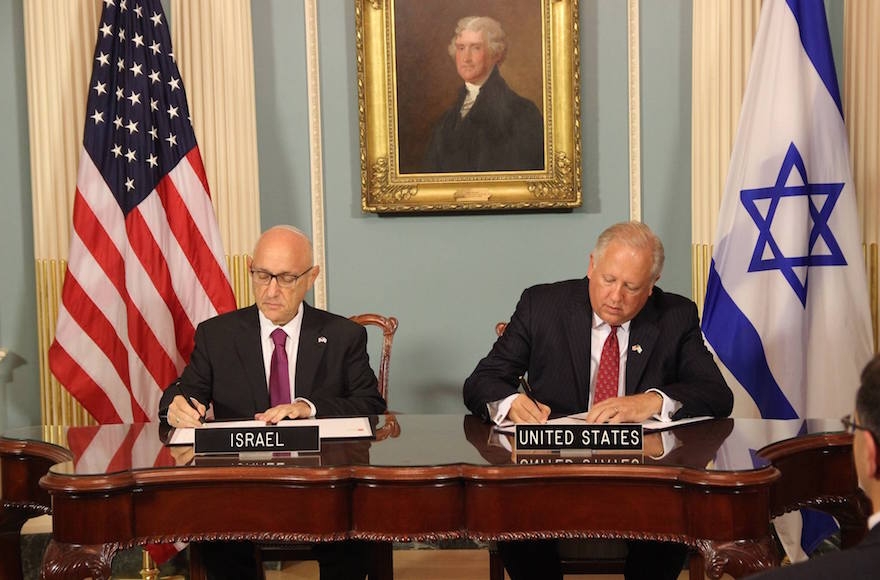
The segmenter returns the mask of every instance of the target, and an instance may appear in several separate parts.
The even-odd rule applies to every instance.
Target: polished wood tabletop
[[[190,447],[165,447],[166,435],[156,423],[86,427],[35,427],[11,430],[0,436],[0,510],[0,577],[20,577],[16,543],[23,519],[41,513],[53,513],[53,538],[43,560],[45,578],[109,578],[111,557],[120,549],[145,543],[221,539],[249,539],[316,542],[353,538],[387,541],[425,541],[462,537],[484,540],[560,537],[661,539],[685,543],[693,549],[692,570],[716,579],[726,572],[736,577],[779,563],[767,526],[771,517],[808,505],[827,511],[842,521],[845,543],[857,542],[864,530],[864,506],[852,465],[851,440],[836,420],[777,421],[749,419],[711,420],[646,435],[643,454],[516,454],[508,438],[472,416],[387,414],[375,418],[375,439],[323,442],[320,454],[289,455],[194,456]]]

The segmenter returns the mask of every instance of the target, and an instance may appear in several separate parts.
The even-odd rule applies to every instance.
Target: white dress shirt
[[[268,386],[271,366],[271,360],[275,344],[270,334],[276,329],[281,327],[288,336],[285,345],[285,350],[287,355],[289,371],[290,398],[292,403],[300,401],[306,403],[310,408],[310,416],[315,417],[316,409],[313,403],[304,397],[296,397],[295,392],[297,354],[303,315],[303,307],[301,303],[295,317],[285,325],[281,326],[276,325],[272,322],[258,309],[260,325],[260,341],[264,363],[264,369],[266,377],[266,382]]]
[[[590,391],[588,409],[592,406],[599,363],[603,346],[611,331],[611,326],[600,318],[597,314],[593,313],[591,335]],[[620,352],[620,367],[618,390],[618,397],[625,396],[626,374],[625,370],[629,351],[629,337],[631,321],[628,321],[619,326],[617,333],[618,345]],[[658,388],[652,387],[644,392],[656,392],[662,397],[663,401],[660,413],[654,415],[655,419],[664,422],[670,422],[672,415],[680,409],[683,404],[670,398]]]
[[[591,334],[590,374],[588,401],[588,409],[592,407],[593,396],[595,391],[595,384],[602,348],[611,331],[611,326],[593,313]],[[627,321],[618,328],[617,334],[618,344],[620,351],[620,367],[618,390],[618,396],[622,397],[626,395],[625,387],[626,365],[629,348],[629,337],[631,321]],[[682,403],[669,397],[657,387],[651,387],[644,392],[657,392],[663,400],[660,412],[654,415],[653,419],[665,422],[671,422],[673,414],[682,407]],[[499,424],[506,419],[513,401],[518,392],[499,401],[488,403],[489,415],[495,423]]]
[[[460,110],[460,117],[464,118],[472,107],[481,89],[481,85],[477,85],[467,82],[465,84],[467,92]]]

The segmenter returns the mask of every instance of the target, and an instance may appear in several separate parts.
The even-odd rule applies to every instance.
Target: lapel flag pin
[[[318,343],[327,343],[327,338],[324,336],[319,336],[317,340]]]
[[[639,354],[643,353],[642,352],[642,348],[641,345],[637,344],[632,346],[631,350]]]

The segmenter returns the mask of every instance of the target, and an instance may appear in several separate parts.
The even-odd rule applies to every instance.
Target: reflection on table
[[[769,517],[810,504],[841,518],[847,544],[857,540],[865,525],[851,457],[851,440],[835,421],[776,421],[728,419],[691,424],[646,437],[644,453],[622,462],[611,457],[547,455],[541,460],[516,454],[501,444],[490,426],[469,415],[386,415],[377,418],[377,437],[371,440],[325,442],[319,454],[276,456],[192,456],[189,450],[164,447],[158,423],[91,427],[36,427],[8,431],[0,440],[2,479],[2,578],[21,576],[15,545],[22,522],[32,514],[47,512],[53,499],[54,533],[42,567],[46,578],[109,577],[111,559],[117,550],[142,543],[239,538],[285,541],[332,541],[350,537],[391,542],[466,537],[481,540],[544,537],[608,537],[664,539],[686,543],[696,551],[695,567],[716,579],[724,572],[737,576],[774,564],[778,558],[768,534]],[[834,478],[805,478],[818,469],[837,474]],[[516,510],[499,510],[500,505],[522,506]]]

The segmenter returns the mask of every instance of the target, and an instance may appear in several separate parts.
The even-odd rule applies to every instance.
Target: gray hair
[[[662,242],[656,234],[645,224],[637,221],[615,223],[601,233],[597,240],[593,253],[596,260],[600,260],[611,241],[617,241],[632,247],[643,249],[650,249],[652,253],[652,275],[655,281],[660,278],[665,260],[664,248]]]
[[[456,41],[463,31],[469,30],[483,33],[488,48],[492,55],[498,58],[498,64],[501,64],[506,56],[507,50],[507,42],[506,35],[503,30],[500,23],[491,17],[483,16],[467,16],[459,20],[453,36],[448,47],[449,55],[454,58],[456,53],[455,44]]]

